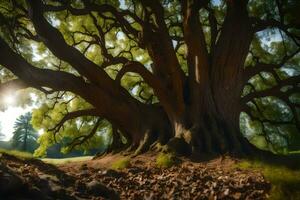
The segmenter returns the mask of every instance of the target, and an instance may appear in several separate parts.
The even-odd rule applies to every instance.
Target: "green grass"
[[[300,155],[300,150],[296,151],[290,151],[289,154],[295,154],[293,155],[298,154]]]
[[[32,159],[33,157],[33,155],[32,154],[28,152],[24,152],[16,150],[12,150],[0,149],[0,155],[1,153],[5,153],[9,155],[10,155],[23,159]]]
[[[286,168],[287,167],[273,165],[264,163],[261,161],[243,161],[239,163],[238,162],[237,167],[244,169],[253,169],[261,171],[266,179],[271,183],[272,188],[271,190],[269,199],[274,200],[299,200],[300,198],[300,170],[294,170]]]
[[[168,168],[172,166],[172,164],[173,166],[175,162],[174,159],[174,155],[169,153],[162,153],[158,154],[158,155],[156,159],[156,163],[157,167],[164,168]]]
[[[121,170],[127,168],[130,164],[130,159],[129,157],[125,157],[120,159],[112,163],[111,168],[112,169],[117,170]]]
[[[50,164],[56,165],[60,165],[74,162],[78,162],[90,160],[94,157],[91,156],[81,156],[79,157],[62,158],[58,159],[50,158],[46,158],[40,159],[44,162]]]
[[[79,157],[74,157],[58,159],[50,158],[48,158],[40,159],[46,163],[52,164],[55,165],[59,165],[73,162],[77,162],[90,160],[94,157],[92,156],[83,156]],[[5,153],[9,155],[10,155],[23,159],[32,159],[34,158],[33,154],[32,154],[28,152],[24,152],[16,150],[11,150],[1,149],[0,147],[0,155],[1,153]]]

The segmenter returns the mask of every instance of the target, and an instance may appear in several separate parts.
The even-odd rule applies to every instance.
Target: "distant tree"
[[[28,112],[27,114],[22,115],[18,118],[17,119],[14,125],[14,130],[12,140],[12,146],[16,148],[19,148],[24,151],[29,151],[29,146],[31,146],[32,142],[35,142],[35,144],[38,137],[38,136],[37,132],[34,130],[31,124],[31,122],[32,114]]]

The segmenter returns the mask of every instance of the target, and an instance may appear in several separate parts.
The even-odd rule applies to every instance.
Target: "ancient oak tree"
[[[41,109],[51,113],[41,119],[33,116],[34,120],[49,120],[57,118],[50,123],[42,123],[47,134],[57,138],[66,128],[70,132],[78,134],[68,143],[72,148],[82,145],[93,137],[105,118],[111,125],[113,141],[109,150],[126,147],[139,153],[164,144],[182,154],[189,154],[193,152],[220,153],[228,152],[243,153],[252,153],[256,148],[241,134],[240,121],[241,113],[259,123],[261,134],[265,133],[266,126],[273,125],[280,129],[282,125],[289,125],[289,129],[299,130],[300,22],[297,16],[298,1],[276,0],[179,0],[113,0],[109,1],[95,0],[3,0],[0,9],[0,63],[3,67],[1,93],[11,89],[34,88],[44,93],[55,102],[52,106],[43,105]],[[264,111],[272,102],[284,112],[289,113],[284,118],[275,118]],[[50,109],[57,109],[55,118]],[[269,136],[265,136],[265,140],[273,143]],[[79,124],[78,118],[88,120]],[[86,127],[85,131],[78,131],[79,127],[83,129]]]

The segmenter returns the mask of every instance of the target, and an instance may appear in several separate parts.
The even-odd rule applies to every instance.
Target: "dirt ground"
[[[130,159],[130,163],[125,169],[119,170],[112,170],[111,167],[116,161],[124,158],[121,154],[111,155],[107,155],[97,159],[87,161],[67,163],[57,166],[46,164],[39,160],[23,160],[8,155],[2,154],[0,162],[0,199],[36,199],[94,199],[134,199],[138,200],[143,199],[153,200],[160,199],[207,199],[211,200],[216,199],[266,199],[271,186],[258,171],[241,170],[235,166],[236,160],[229,157],[220,157],[209,161],[193,162],[187,159],[178,159],[175,165],[171,167],[163,169],[156,166],[156,154],[152,153],[148,153]]]

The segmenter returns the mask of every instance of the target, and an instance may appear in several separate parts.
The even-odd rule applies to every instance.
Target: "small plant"
[[[121,170],[127,168],[130,164],[130,159],[129,157],[126,157],[122,158],[118,160],[113,163],[112,162],[111,168],[115,170]]]
[[[157,167],[164,168],[168,168],[175,164],[175,158],[173,154],[169,153],[161,153],[159,154],[158,155],[156,159],[156,163]]]

